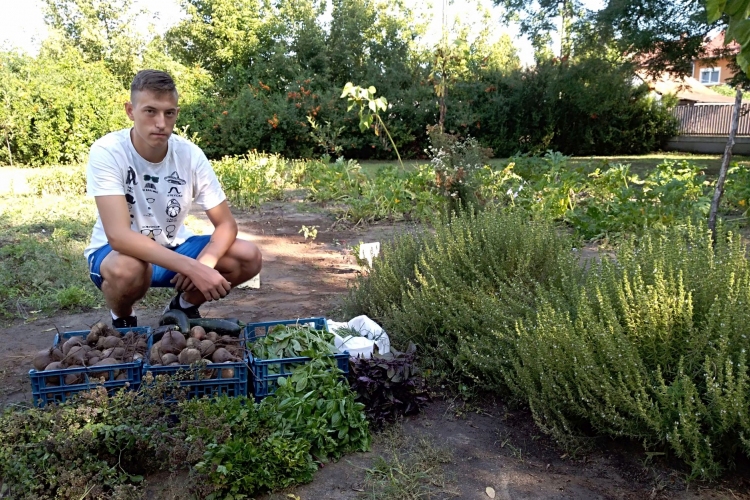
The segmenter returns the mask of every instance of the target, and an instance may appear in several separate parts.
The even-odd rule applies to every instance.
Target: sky
[[[0,46],[10,46],[35,54],[47,34],[43,18],[42,0],[0,0],[0,11],[4,14],[0,19]],[[134,0],[135,8],[146,8],[158,17],[153,21],[157,32],[163,32],[179,20],[181,13],[178,0]],[[498,37],[503,33],[509,33],[518,51],[522,64],[526,66],[533,63],[533,50],[528,40],[519,36],[516,28],[503,26],[500,21],[501,11],[493,6],[491,0],[480,0],[483,6],[491,11],[492,22],[497,28],[493,33]],[[471,6],[467,0],[452,0],[447,7],[448,20],[460,15],[464,22],[475,23],[482,22],[474,1]],[[440,17],[438,13],[429,29],[427,37],[440,37]],[[584,4],[591,9],[601,5],[602,0],[584,0]],[[148,27],[145,23],[137,28],[145,33]],[[442,0],[432,0],[438,7],[442,4]],[[415,4],[426,6],[427,2],[419,1]]]

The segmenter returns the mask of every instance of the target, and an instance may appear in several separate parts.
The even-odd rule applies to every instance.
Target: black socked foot
[[[171,310],[179,310],[185,313],[188,319],[197,319],[202,317],[199,311],[199,306],[193,306],[185,308],[181,307],[180,302],[180,298],[181,294],[177,294],[171,301],[167,307],[166,307],[164,312]]]
[[[112,320],[112,326],[115,328],[132,328],[137,327],[137,316],[125,316],[127,317],[122,317]]]

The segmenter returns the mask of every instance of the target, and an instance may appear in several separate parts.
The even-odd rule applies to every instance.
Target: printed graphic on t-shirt
[[[179,203],[176,199],[171,199],[167,205],[166,209],[166,213],[169,217],[173,218],[178,216],[181,211],[181,207]]]
[[[158,194],[158,191],[156,187],[153,183],[146,183],[143,189],[144,192],[152,192]]]
[[[167,238],[171,240],[175,236],[176,226],[174,225],[169,225],[165,228],[166,236]]]
[[[158,226],[145,226],[141,229],[140,233],[148,237],[153,240],[155,240],[155,237],[161,234],[162,233],[162,229]]]
[[[126,180],[126,185],[138,185],[136,173],[132,166],[129,166],[127,175]]]
[[[183,195],[182,194],[176,186],[171,186],[167,195],[169,197],[180,197]]]
[[[131,195],[133,194],[125,194],[126,201],[128,204],[129,209],[132,209],[132,207],[136,202],[135,203],[135,198]]]
[[[186,184],[185,180],[179,177],[179,175],[176,170],[164,177],[170,184],[174,184],[179,185],[181,186]]]
[[[146,199],[148,203],[153,203],[155,202],[155,198],[148,198]]]

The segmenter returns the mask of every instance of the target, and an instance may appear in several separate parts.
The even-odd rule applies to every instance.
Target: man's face
[[[150,147],[158,149],[165,146],[173,130],[179,111],[177,95],[169,92],[161,93],[145,90],[133,94],[131,102],[126,103],[126,112],[128,116],[134,123],[135,134]]]

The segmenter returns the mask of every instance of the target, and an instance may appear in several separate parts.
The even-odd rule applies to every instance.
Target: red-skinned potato
[[[183,334],[176,330],[172,330],[165,332],[161,340],[161,349],[162,353],[170,353],[179,355],[182,350],[186,347],[186,340]]]
[[[210,359],[215,363],[223,363],[229,361],[240,361],[234,356],[230,352],[223,348],[217,348]]]
[[[179,357],[179,363],[183,365],[189,365],[198,361],[201,360],[201,354],[199,350],[191,348],[187,348],[180,352]]]
[[[206,332],[204,328],[201,326],[197,325],[193,327],[192,327],[190,331],[190,336],[200,341],[204,340],[206,337]]]
[[[46,366],[55,361],[52,354],[52,349],[45,349],[37,353],[34,358],[33,363],[34,368],[38,371],[43,371],[46,367]]]
[[[170,353],[165,353],[161,358],[161,364],[165,365],[169,365],[174,362],[178,362],[178,356],[174,354]]]
[[[149,363],[153,365],[157,365],[161,364],[161,359],[162,355],[161,348],[161,340],[153,344],[149,356]]]
[[[67,356],[72,347],[79,346],[83,345],[83,341],[81,337],[76,336],[69,339],[64,343],[62,348],[63,354]]]

